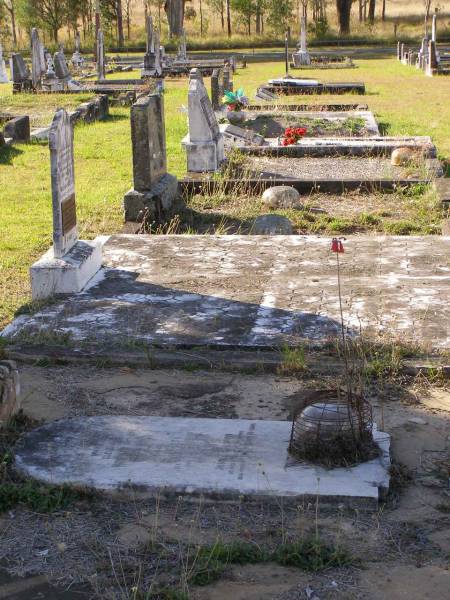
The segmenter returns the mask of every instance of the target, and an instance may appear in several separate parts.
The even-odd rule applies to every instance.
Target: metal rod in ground
[[[286,77],[290,76],[289,75],[289,58],[288,54],[289,36],[288,31],[286,31],[285,36],[285,63]]]

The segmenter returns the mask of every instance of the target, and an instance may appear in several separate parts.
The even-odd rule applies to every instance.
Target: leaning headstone
[[[73,128],[68,114],[63,108],[56,112],[50,129],[49,140],[51,163],[51,177],[53,220],[53,247],[38,261],[30,269],[33,299],[41,299],[60,293],[68,293],[79,292],[100,268],[102,259],[101,242],[97,240],[86,242],[78,240],[75,191],[73,141]]]
[[[19,53],[13,53],[11,57],[12,78],[14,83],[22,83],[30,79],[30,72],[24,61],[23,56]]]
[[[240,147],[245,146],[261,146],[265,144],[265,139],[262,135],[258,134],[251,130],[245,129],[231,124],[227,125],[223,131],[223,135],[233,141],[233,145]]]
[[[181,141],[187,152],[187,170],[191,172],[209,172],[218,170],[224,159],[224,141],[212,106],[203,82],[197,79],[190,79],[188,97],[188,112],[189,134]]]
[[[20,410],[21,398],[19,375],[16,363],[8,360],[0,360],[0,428],[3,428],[7,426],[13,416]]]
[[[72,78],[65,58],[64,54],[60,52],[56,52],[53,58],[55,74],[58,79],[64,82],[70,81],[68,80]]]
[[[221,107],[221,99],[223,95],[223,90],[220,83],[221,75],[221,69],[214,69],[211,78],[211,101],[213,110],[218,111]]]
[[[226,64],[223,69],[223,90],[232,92],[233,90],[233,86],[232,75],[230,65]]]
[[[104,41],[104,35],[102,30],[99,30],[97,37],[97,72],[98,80],[103,81],[105,78],[105,64]]]
[[[0,43],[0,84],[3,83],[9,83],[9,78],[6,70],[6,66],[5,61],[3,58],[3,50],[1,42]]]
[[[125,221],[145,221],[150,222],[166,219],[174,212],[178,205],[178,183],[176,177],[167,173],[166,144],[164,113],[164,97],[160,94],[154,94],[147,96],[143,96],[131,107],[131,124],[133,167],[133,188],[124,196]]]
[[[36,89],[41,87],[41,80],[45,72],[45,68],[42,63],[43,51],[43,47],[39,37],[38,29],[33,28],[31,32],[31,46],[32,68],[32,83],[34,88]]]
[[[306,40],[306,20],[304,16],[301,19],[301,27],[299,44],[297,47],[297,51],[292,55],[295,68],[296,67],[300,67],[304,65],[311,65],[311,59],[309,53],[307,49]]]

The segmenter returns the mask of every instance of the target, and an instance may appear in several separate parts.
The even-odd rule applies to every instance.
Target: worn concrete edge
[[[216,370],[259,373],[279,373],[283,363],[282,352],[275,350],[242,349],[186,348],[170,348],[166,349],[149,347],[147,351],[141,350],[114,351],[95,348],[83,349],[75,349],[62,346],[26,346],[12,345],[5,349],[8,358],[24,364],[38,364],[44,362],[56,365],[95,365],[103,367],[120,367],[124,366],[153,369],[160,368],[177,368],[187,370]],[[342,373],[345,363],[318,351],[314,351],[310,354],[306,354],[305,367],[293,372],[292,375],[307,377],[319,374]],[[425,359],[415,359],[405,360],[400,370],[401,374],[410,376],[434,374],[450,379],[450,364],[442,363],[437,356]]]
[[[220,187],[226,191],[233,191],[237,189],[249,189],[258,193],[272,186],[289,185],[301,193],[308,193],[315,190],[338,194],[345,191],[352,191],[357,190],[370,193],[376,190],[392,191],[417,185],[430,185],[430,180],[418,179],[392,180],[393,179],[373,180],[302,180],[291,178],[263,178],[243,180],[238,179],[220,180],[204,177],[186,177],[179,181],[179,189],[181,194],[194,194],[201,193],[206,188]]]

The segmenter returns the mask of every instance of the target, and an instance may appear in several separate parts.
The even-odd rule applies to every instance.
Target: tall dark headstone
[[[178,196],[178,183],[175,177],[167,173],[166,142],[164,116],[164,100],[162,94],[152,94],[138,99],[131,109],[131,127],[133,166],[133,179],[134,187],[124,197],[125,218],[128,222],[142,220],[150,215],[155,218],[170,214],[174,207]]]

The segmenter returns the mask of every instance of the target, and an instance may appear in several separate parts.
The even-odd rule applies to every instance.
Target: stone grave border
[[[365,95],[365,84],[361,82],[331,82],[323,83],[319,82],[317,86],[312,86],[308,85],[302,86],[280,86],[267,83],[259,87],[264,90],[281,96],[294,95],[314,95],[329,94],[342,95],[346,94],[361,95]]]

